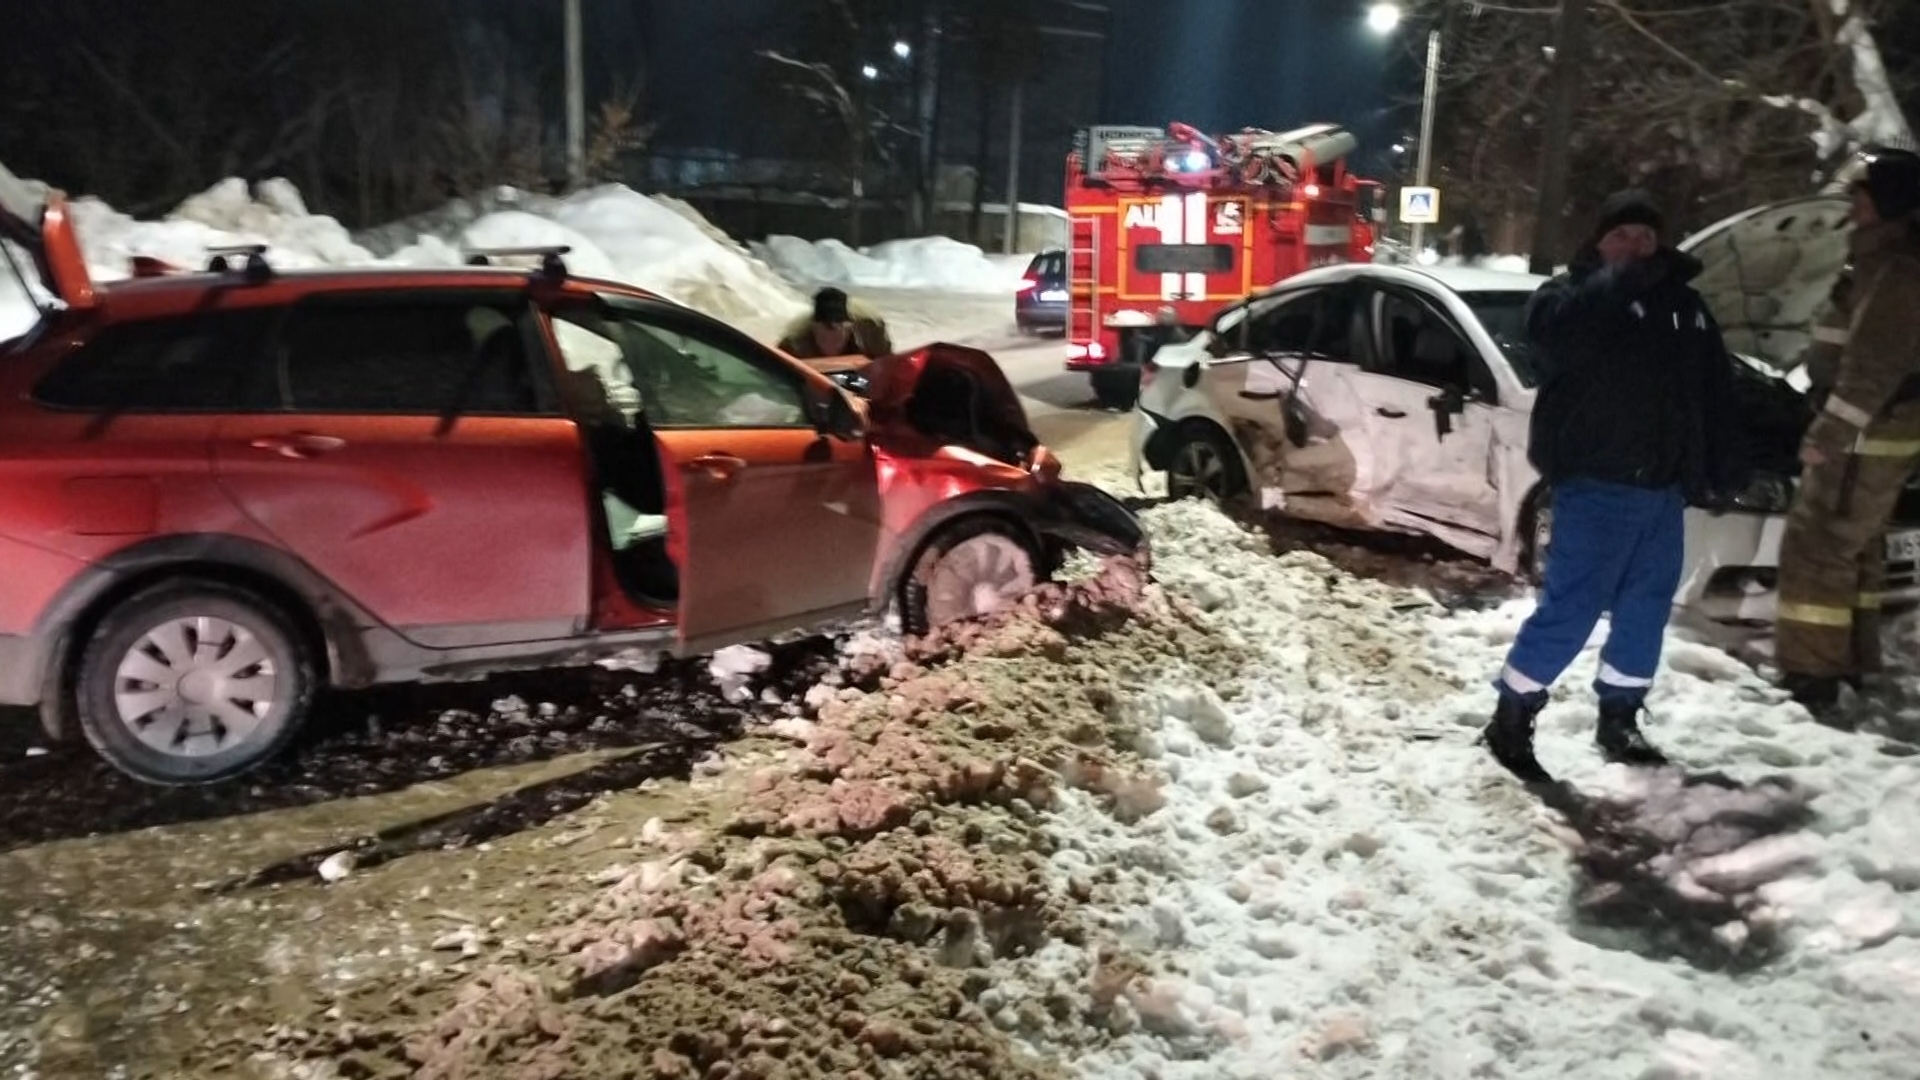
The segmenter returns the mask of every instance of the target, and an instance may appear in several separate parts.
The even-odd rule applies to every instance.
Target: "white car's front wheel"
[[[1238,453],[1225,436],[1209,425],[1190,422],[1177,429],[1177,439],[1167,465],[1168,496],[1173,499],[1200,498],[1223,502],[1243,493],[1247,486]]]

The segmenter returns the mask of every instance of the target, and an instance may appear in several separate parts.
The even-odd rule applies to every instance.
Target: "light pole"
[[[581,40],[582,36],[580,0],[565,0],[564,17],[566,92],[567,165],[570,186],[576,189],[584,187],[586,180],[584,83]]]
[[[1419,141],[1417,149],[1416,186],[1425,187],[1430,185],[1431,151],[1441,49],[1441,33],[1437,26],[1428,35]],[[1398,4],[1382,2],[1370,6],[1367,17],[1369,28],[1382,37],[1389,36],[1402,20],[1403,12]],[[1424,250],[1425,223],[1415,223],[1412,227],[1411,246],[1417,258]]]

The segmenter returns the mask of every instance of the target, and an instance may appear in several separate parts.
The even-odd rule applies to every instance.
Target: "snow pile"
[[[771,665],[772,657],[765,651],[745,645],[736,645],[724,648],[715,653],[709,661],[709,672],[727,702],[738,704],[753,699],[752,683]]]
[[[265,243],[269,262],[286,269],[368,265],[457,266],[464,262],[462,248],[566,245],[568,266],[574,273],[635,284],[730,321],[785,321],[806,309],[801,294],[759,260],[680,201],[646,196],[620,185],[600,186],[557,199],[502,188],[475,201],[460,201],[417,219],[369,231],[362,245],[334,218],[310,213],[296,188],[286,180],[267,180],[250,189],[241,179],[228,179],[189,199],[162,220],[139,221],[91,197],[74,200],[76,229],[96,281],[113,281],[129,276],[131,257],[145,254],[191,270],[206,266],[209,247]],[[21,332],[33,323],[33,308],[9,273],[0,276],[0,339]]]
[[[1097,883],[1091,912],[1108,946],[1049,945],[992,1001],[1001,1025],[1074,1057],[1085,1077],[1250,1078],[1276,1076],[1678,1078],[1907,1076],[1920,1056],[1920,894],[1920,767],[1875,755],[1873,741],[1822,729],[1717,650],[1675,641],[1650,732],[1682,760],[1731,774],[1682,785],[1678,773],[1640,774],[1601,763],[1591,746],[1593,654],[1585,656],[1541,720],[1541,755],[1609,834],[1549,811],[1490,762],[1475,740],[1493,701],[1488,684],[1528,605],[1452,615],[1419,592],[1354,578],[1312,554],[1266,555],[1267,542],[1192,502],[1148,510],[1157,578],[1263,657],[1238,684],[1150,683],[1133,704],[1139,751],[1165,772],[1164,807],[1129,826],[1070,794],[1050,830],[1056,874],[1068,882]],[[1640,925],[1595,917],[1593,906],[1622,886],[1596,875],[1597,850],[1617,839],[1641,886],[1661,894]],[[1067,994],[1080,1015],[1104,1016],[1104,1031],[1090,1032],[1018,1008],[1024,997]],[[1738,978],[1705,965],[1765,960],[1764,977]],[[1685,951],[1680,930],[1696,930],[1720,950]],[[1738,939],[1777,934],[1777,957]]]
[[[808,286],[834,285],[847,288],[914,288],[990,294],[1011,292],[1020,281],[1031,256],[989,256],[976,246],[944,237],[929,237],[891,241],[856,250],[837,240],[807,241],[796,237],[776,235],[752,248],[758,256],[792,281]]]
[[[681,201],[641,194],[618,184],[593,187],[558,199],[503,187],[474,200],[459,200],[431,213],[370,231],[365,238],[374,249],[388,251],[390,262],[413,266],[459,265],[463,248],[565,246],[571,249],[565,257],[571,272],[639,285],[724,319],[784,321],[806,309],[801,296],[771,269]]]

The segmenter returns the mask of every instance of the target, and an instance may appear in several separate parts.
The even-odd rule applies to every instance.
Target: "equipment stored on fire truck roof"
[[[1078,131],[1067,164],[1065,203],[1069,215],[1067,367],[1090,372],[1097,397],[1108,407],[1131,407],[1143,362],[1160,343],[1198,331],[1223,306],[1312,266],[1372,258],[1373,232],[1362,216],[1362,191],[1379,186],[1347,171],[1344,160],[1358,147],[1354,135],[1335,124],[1315,124],[1284,132],[1249,129],[1223,136],[1208,135],[1185,123],[1165,127],[1097,126]]]

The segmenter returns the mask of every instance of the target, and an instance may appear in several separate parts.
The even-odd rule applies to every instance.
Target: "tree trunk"
[[[1551,275],[1557,263],[1571,152],[1571,125],[1579,91],[1589,0],[1561,0],[1554,48],[1551,97],[1544,132],[1536,227],[1529,270],[1536,275]]]

